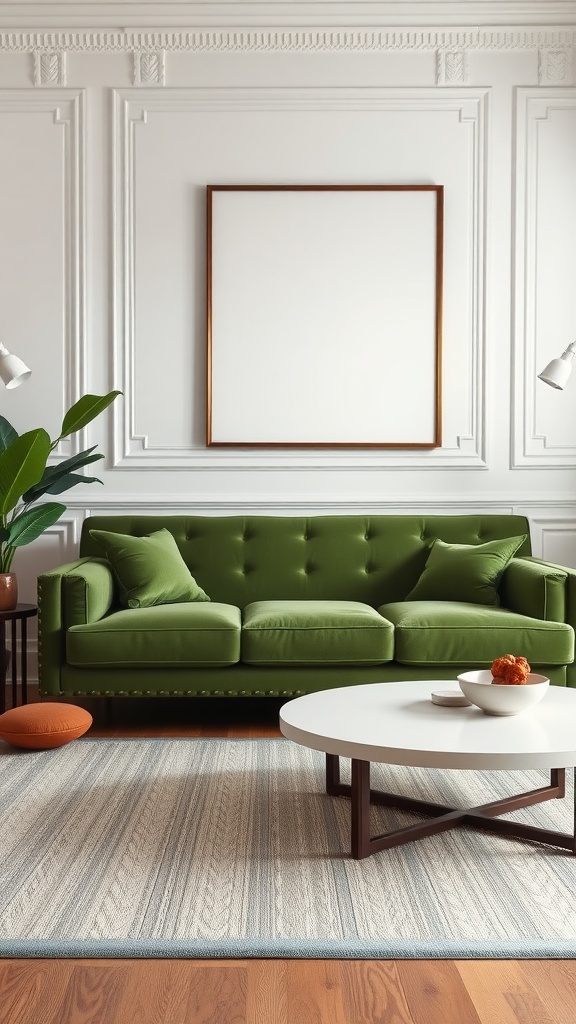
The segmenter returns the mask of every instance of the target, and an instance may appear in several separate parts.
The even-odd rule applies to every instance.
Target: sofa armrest
[[[499,594],[502,605],[518,613],[548,621],[567,622],[568,604],[568,571],[562,567],[550,565],[532,557],[518,557],[512,559],[506,568],[500,583]]]
[[[576,631],[576,569],[549,562],[536,558],[531,558],[528,560],[551,570],[556,570],[566,573],[565,590],[566,612],[564,621],[568,623]],[[566,673],[567,685],[576,688],[576,662],[567,666]]]
[[[65,661],[65,631],[72,625],[94,622],[102,619],[115,604],[115,583],[110,567],[104,559],[82,558],[40,575],[38,579],[38,671],[41,696],[61,694],[60,670]]]

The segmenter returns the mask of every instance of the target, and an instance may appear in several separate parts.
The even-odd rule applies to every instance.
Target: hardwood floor
[[[573,1024],[576,1020],[576,961],[381,961],[227,960],[209,961],[179,960],[22,960],[0,959],[0,1024]],[[142,702],[137,706],[129,700],[112,708],[112,720],[106,720],[105,708],[91,708],[96,718],[90,736],[219,736],[251,738],[280,735],[277,724],[278,703],[242,701],[233,704],[214,701],[193,707],[188,701]],[[38,699],[33,690],[29,699]]]
[[[0,961],[0,1021],[4,1024],[573,1024],[576,1016],[576,971],[572,962],[512,961],[221,961],[92,961],[85,959],[30,961],[23,959]]]
[[[287,961],[93,960],[0,960],[0,1021],[4,1024],[573,1024],[576,1017],[576,972],[572,961]]]

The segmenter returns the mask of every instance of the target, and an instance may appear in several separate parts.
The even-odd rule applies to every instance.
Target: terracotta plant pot
[[[18,600],[18,592],[17,577],[15,573],[10,572],[8,573],[0,573],[0,612],[14,610]]]

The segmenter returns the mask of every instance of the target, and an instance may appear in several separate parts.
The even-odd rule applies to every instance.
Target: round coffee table
[[[565,795],[565,768],[576,766],[576,690],[551,685],[541,703],[516,717],[490,717],[475,707],[445,707],[431,703],[432,690],[459,689],[455,680],[429,680],[358,685],[317,692],[289,701],[280,710],[280,729],[284,736],[303,745],[326,753],[326,793],[351,798],[351,853],[356,859],[463,825],[508,836],[563,847],[576,854],[576,829],[570,835],[507,820],[495,820],[499,815]],[[430,768],[507,770],[550,769],[550,785],[472,808],[461,809],[370,789],[370,766],[371,762]],[[376,836],[370,836],[370,803],[431,815],[434,819]],[[351,758],[351,785],[340,782],[340,756]]]

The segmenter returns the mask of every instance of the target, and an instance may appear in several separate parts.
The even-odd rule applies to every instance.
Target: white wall
[[[69,511],[45,537],[20,552],[15,563],[23,600],[34,601],[36,573],[75,556],[80,522],[87,512],[157,511],[254,512],[516,511],[530,515],[535,553],[576,566],[576,378],[565,392],[553,391],[536,379],[539,369],[576,337],[576,108],[574,3],[483,0],[436,3],[152,4],[20,3],[0,11],[0,337],[34,369],[25,387],[1,394],[1,412],[20,429],[43,425],[55,436],[64,410],[81,394],[120,387],[125,397],[79,441],[102,444],[104,486],[79,487],[65,496]],[[436,183],[445,185],[443,448],[432,450],[206,449],[205,444],[205,184],[214,183],[373,183]],[[411,402],[410,390],[397,389],[397,403]],[[62,446],[60,459],[78,448],[76,441]]]

